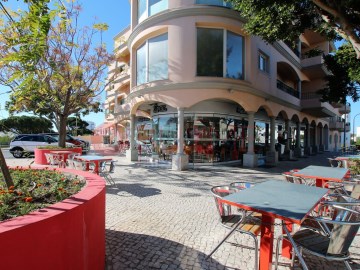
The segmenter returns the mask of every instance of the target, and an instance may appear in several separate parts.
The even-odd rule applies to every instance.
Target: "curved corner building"
[[[151,146],[152,154],[172,161],[173,169],[182,170],[192,163],[212,164],[242,162],[243,166],[253,167],[263,163],[275,164],[280,160],[341,148],[340,135],[344,128],[342,115],[350,112],[350,106],[321,102],[316,92],[325,85],[324,77],[328,72],[324,66],[322,56],[307,57],[306,52],[313,48],[320,48],[326,55],[334,48],[333,44],[317,33],[307,31],[300,36],[295,49],[281,41],[269,45],[259,37],[249,35],[243,30],[244,21],[239,12],[233,10],[224,1],[212,0],[131,0],[131,24],[114,38],[117,60],[109,68],[108,80],[114,80],[107,89],[106,106],[106,118],[110,132],[116,141],[130,141],[131,146],[127,153],[128,159],[137,160],[139,154],[136,145],[141,141]]]

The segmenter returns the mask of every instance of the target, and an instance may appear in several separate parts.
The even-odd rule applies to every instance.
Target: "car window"
[[[46,137],[46,141],[51,143],[55,143],[59,141],[55,138],[51,136],[44,136]]]
[[[19,141],[33,141],[34,140],[33,136],[24,136],[20,138]]]
[[[45,142],[45,140],[44,136],[34,136],[34,140],[38,142]]]

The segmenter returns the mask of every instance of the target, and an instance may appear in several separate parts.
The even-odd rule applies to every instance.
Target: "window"
[[[259,51],[258,66],[260,70],[265,72],[268,73],[269,71],[269,57],[265,54],[263,52]]]
[[[224,77],[236,79],[244,79],[243,65],[244,57],[243,58],[244,44],[243,37],[232,32],[221,29],[199,28],[197,30],[197,76],[205,76]]]
[[[156,14],[164,10],[168,9],[168,0],[138,0],[138,23],[139,23],[146,19],[146,18]]]
[[[209,5],[220,6],[233,7],[230,5],[232,4],[222,0],[196,0],[196,4],[204,4]]]
[[[162,80],[168,78],[168,36],[169,35],[166,34],[150,39],[143,45],[137,50],[136,58],[137,66],[137,85],[157,80]]]

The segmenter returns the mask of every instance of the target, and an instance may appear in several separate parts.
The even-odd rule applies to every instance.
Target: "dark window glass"
[[[228,31],[227,34],[227,41],[226,48],[227,62],[226,64],[227,68],[226,77],[236,79],[243,79],[243,37],[234,33]]]
[[[197,30],[197,76],[206,76],[223,77],[223,30],[219,29],[199,28]]]

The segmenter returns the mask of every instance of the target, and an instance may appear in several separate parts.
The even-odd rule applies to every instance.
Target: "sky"
[[[98,22],[107,23],[110,29],[103,34],[103,39],[106,44],[109,51],[113,51],[114,47],[113,38],[120,32],[130,24],[130,4],[128,0],[104,0],[100,1],[92,0],[84,0],[79,2],[82,6],[82,11],[80,15],[80,24],[84,26],[89,26],[96,21]],[[8,99],[8,94],[4,94],[10,89],[0,85],[0,119],[7,118],[8,114],[4,107],[5,107],[5,103]],[[105,121],[104,113],[91,113],[87,116],[83,117],[83,120],[95,122],[96,127]],[[19,8],[24,8],[23,1],[13,1],[3,2],[5,7],[10,7],[10,9],[15,10]],[[67,1],[63,0],[64,5]],[[104,95],[103,100],[104,102]]]
[[[109,50],[113,51],[113,37],[130,24],[130,4],[128,0],[104,0],[100,1],[92,0],[80,1],[83,8],[80,16],[81,24],[85,26],[93,23],[95,19],[99,22],[107,23],[109,26],[109,30],[104,33],[104,41],[109,49]],[[351,123],[351,127],[353,127],[354,119],[355,117],[355,133],[356,131],[356,127],[360,127],[360,102],[354,103],[348,96],[348,100],[351,104],[351,110],[350,119],[346,120]],[[3,93],[10,90],[0,86],[0,119],[8,117],[8,115],[4,108],[5,101],[8,99],[8,95]],[[104,122],[104,113],[92,113],[84,117],[84,120],[93,121],[97,126]],[[22,1],[7,1],[9,2],[4,2],[5,6],[9,6],[13,9],[16,9],[21,6]]]

